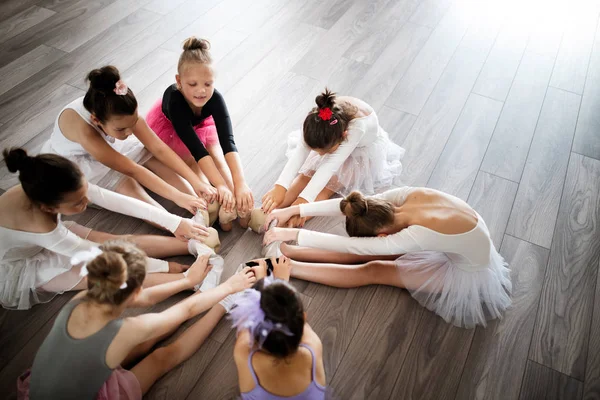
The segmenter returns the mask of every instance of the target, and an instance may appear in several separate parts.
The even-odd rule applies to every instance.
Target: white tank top
[[[65,106],[58,115],[55,122],[53,131],[49,140],[44,145],[42,148],[41,153],[52,153],[60,155],[67,158],[72,156],[87,155],[89,154],[79,143],[71,141],[64,135],[59,126],[59,119],[64,110],[71,109],[75,111],[87,123],[94,128],[109,145],[119,152],[118,146],[115,146],[115,138],[107,135],[96,126],[92,124],[90,112],[84,107],[83,102],[84,97],[80,97]]]

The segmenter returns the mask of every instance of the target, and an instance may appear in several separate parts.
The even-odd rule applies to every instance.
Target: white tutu
[[[89,154],[70,155],[69,159],[78,165],[89,182],[106,189],[114,191],[120,182],[124,175],[119,172],[108,167],[95,159]],[[122,142],[118,140],[113,143],[108,142],[116,151],[138,164],[142,165],[152,158],[152,154],[148,152],[142,143],[135,137],[135,136],[131,136]]]
[[[396,265],[404,272],[411,273],[418,281],[420,275],[426,281],[418,287],[406,287],[412,296],[423,306],[439,315],[447,322],[459,327],[470,328],[480,325],[486,326],[486,321],[502,317],[503,312],[510,306],[512,286],[508,265],[492,245],[489,265],[483,269],[471,270],[462,268],[452,261],[444,252],[427,251],[408,253],[396,259]]]
[[[401,186],[400,177],[402,170],[401,159],[405,153],[404,149],[390,140],[388,134],[379,126],[379,131],[376,139],[368,145],[363,147],[357,147],[350,155],[326,185],[327,188],[343,196],[347,195],[356,190],[366,195],[372,195],[396,186]],[[311,151],[298,173],[308,177],[312,177],[329,155],[320,156],[317,152]],[[290,157],[303,140],[302,130],[291,132],[288,138],[288,146],[285,156]]]
[[[0,261],[0,303],[4,308],[13,309],[28,309],[36,304],[48,302],[57,295],[70,290],[78,284],[83,278],[79,275],[81,267],[73,267],[69,256],[64,255],[36,246],[26,248],[14,248],[9,252],[5,254],[5,258]],[[71,221],[60,223],[77,235],[84,239],[88,237],[92,229],[81,226]]]

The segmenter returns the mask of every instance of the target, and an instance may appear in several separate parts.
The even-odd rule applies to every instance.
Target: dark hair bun
[[[109,65],[101,68],[92,70],[87,76],[87,80],[89,80],[91,89],[107,94],[110,93],[114,93],[115,85],[120,79],[120,74],[117,68]]]
[[[29,164],[31,166],[32,158],[28,156],[26,150],[19,148],[14,148],[10,149],[4,149],[3,154],[8,170],[13,173],[26,169]]]
[[[349,195],[340,203],[340,207],[343,213],[348,217],[358,217],[366,215],[368,208],[367,202],[364,196],[359,192],[355,191]]]
[[[334,103],[336,96],[336,94],[332,92],[327,88],[324,89],[326,90],[319,95],[318,95],[315,100],[318,108],[320,109],[325,108],[332,108],[334,107]]]
[[[190,50],[195,50],[208,51],[210,48],[210,42],[205,39],[200,39],[193,36],[188,38],[183,42],[183,50],[186,51]]]

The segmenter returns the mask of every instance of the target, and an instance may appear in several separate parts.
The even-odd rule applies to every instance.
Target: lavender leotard
[[[252,357],[256,351],[252,351],[248,358],[248,365],[252,374],[253,379],[255,383],[255,388],[249,392],[241,393],[242,400],[321,400],[325,399],[326,388],[315,381],[316,371],[316,361],[315,354],[312,348],[304,344],[299,345],[306,348],[310,351],[312,358],[312,380],[309,386],[300,394],[288,397],[277,396],[268,392],[260,385],[252,365]]]

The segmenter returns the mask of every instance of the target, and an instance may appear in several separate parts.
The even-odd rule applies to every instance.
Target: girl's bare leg
[[[225,314],[225,309],[221,306],[217,304],[203,317],[189,328],[171,344],[157,349],[135,366],[131,370],[139,381],[143,394],[146,394],[153,384],[161,377],[169,371],[192,356],[200,347],[221,319]]]
[[[285,256],[293,260],[305,262],[320,263],[358,264],[378,260],[394,260],[401,255],[382,256],[364,255],[359,255],[347,253],[335,252],[326,250],[290,245],[282,242],[280,249]]]
[[[43,290],[51,292],[78,291],[87,289],[87,278],[85,277],[79,281],[77,285],[69,289],[64,287],[64,283],[65,274],[74,274],[79,275],[79,268],[74,268],[54,278],[42,286],[41,287]],[[155,273],[151,274],[147,274],[143,283],[143,287],[149,287],[178,280],[184,278],[183,273]]]
[[[288,207],[295,201],[296,201],[301,192],[304,190],[310,181],[311,178],[301,174],[299,174],[293,181],[287,191],[283,201],[277,208],[284,208]]]
[[[165,209],[159,203],[155,201],[137,181],[130,177],[126,176],[119,183],[115,190],[116,192],[142,201],[157,207],[161,209]]]
[[[139,359],[141,357],[149,353],[155,345],[173,334],[180,326],[176,326],[168,332],[158,337],[139,344],[133,349],[129,353],[122,363],[123,366],[128,366]]]
[[[321,264],[292,261],[292,265],[291,276],[295,278],[323,284],[336,287],[346,288],[350,288],[375,284],[379,284],[404,288],[419,288],[431,278],[432,273],[412,272],[402,271],[395,261],[377,260],[358,265],[326,264]]]
[[[207,150],[212,159],[221,175],[229,188],[232,192],[234,191],[233,178],[229,167],[225,159],[222,148],[218,143],[213,145],[207,146]]]
[[[193,189],[189,182],[165,165],[159,160],[153,157],[143,165],[150,170],[166,182],[177,189],[183,193],[191,195],[196,196],[196,194]]]
[[[180,240],[174,237],[155,235],[116,235],[108,233],[96,231],[91,231],[87,238],[89,240],[96,243],[103,243],[109,240],[120,239],[128,240],[134,243],[150,257],[157,258],[162,258],[181,255],[185,255],[189,254],[187,243]]]

